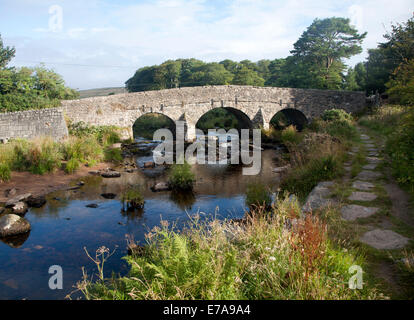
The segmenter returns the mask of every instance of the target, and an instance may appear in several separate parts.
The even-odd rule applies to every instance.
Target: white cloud
[[[19,46],[18,40],[22,34],[16,34],[16,30],[7,30],[8,20],[22,18],[21,14],[0,16],[0,24],[2,35],[9,43],[17,46],[17,60],[38,60],[74,64],[112,66],[122,66],[126,68],[102,67],[89,67],[56,65],[56,70],[61,73],[71,86],[79,88],[87,88],[109,86],[120,86],[131,76],[138,67],[158,63],[168,59],[193,57],[209,61],[218,61],[227,58],[238,60],[246,59],[257,60],[265,58],[271,59],[287,56],[294,43],[315,18],[324,18],[332,16],[348,16],[361,32],[367,31],[368,35],[364,43],[364,53],[350,60],[350,65],[362,60],[366,57],[366,49],[375,47],[385,32],[383,24],[406,21],[410,17],[413,6],[409,0],[394,0],[391,6],[387,0],[369,0],[365,1],[345,0],[340,3],[336,1],[302,1],[228,0],[217,3],[205,0],[161,0],[152,2],[146,1],[127,5],[99,0],[85,2],[80,0],[70,1],[62,0],[60,4],[63,8],[63,30],[59,33],[47,32],[47,6],[44,7],[45,15],[25,35],[31,39],[25,41],[24,45]],[[24,0],[28,13],[42,11],[37,7],[30,11],[30,0]],[[5,0],[12,7],[17,6],[10,0]],[[1,19],[5,19],[6,30],[2,26]],[[9,32],[15,36],[8,36]],[[51,0],[48,5],[54,4]]]

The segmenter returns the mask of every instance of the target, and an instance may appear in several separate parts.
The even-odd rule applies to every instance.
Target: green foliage
[[[410,74],[410,60],[414,59],[414,16],[404,23],[392,25],[392,31],[383,36],[387,41],[379,44],[377,48],[368,51],[369,55],[366,64],[367,75],[366,84],[366,91],[369,93],[375,93],[377,90],[382,93],[387,89],[386,84],[389,80],[397,77],[399,71]],[[390,83],[390,86],[398,85],[398,82],[405,78],[403,74],[400,80],[395,83]],[[404,65],[408,66],[408,70],[405,70]],[[403,83],[407,83],[408,79],[403,81]]]
[[[169,118],[163,115],[155,113],[150,113],[142,116],[134,123],[133,127],[133,131],[134,137],[142,137],[148,139],[152,139],[155,131],[161,128],[165,128],[175,132],[175,123]]]
[[[414,141],[414,111],[410,110],[401,118],[399,126],[395,128],[394,133],[389,136],[386,145],[386,150],[391,158],[391,166],[393,175],[397,178],[398,182],[405,186],[414,194],[414,147],[413,149]]]
[[[168,183],[173,190],[190,190],[193,188],[193,184],[195,180],[195,176],[191,169],[191,165],[186,162],[183,164],[173,164],[170,170]]]
[[[105,155],[105,161],[108,162],[121,163],[123,160],[122,153],[120,149],[116,148],[111,148],[107,147],[104,153]]]
[[[287,216],[300,216],[300,209],[286,198],[277,205],[277,209],[265,215],[252,214],[241,228],[230,221],[210,221],[203,223],[196,216],[183,232],[176,231],[165,221],[161,222],[162,227],[155,227],[147,235],[148,244],[140,255],[133,255],[125,258],[131,267],[128,276],[105,279],[98,275],[98,281],[94,282],[84,279],[78,286],[87,299],[180,300],[222,300],[307,299],[314,300],[327,299],[377,299],[376,290],[367,282],[362,290],[349,290],[348,284],[349,276],[348,270],[353,265],[366,266],[363,257],[354,249],[344,250],[328,240],[324,224],[314,216],[300,221],[292,232],[286,230]]]
[[[414,59],[412,59],[406,63],[403,63],[395,69],[391,78],[386,84],[387,89],[387,93],[388,93],[392,102],[397,103],[404,105],[414,105]]]
[[[352,115],[346,112],[345,110],[341,109],[330,109],[323,112],[322,119],[326,121],[345,122],[349,122],[353,121],[353,119]]]
[[[216,108],[206,113],[201,117],[197,123],[197,127],[205,132],[209,129],[213,129],[218,128],[228,130],[233,128],[238,129],[242,127],[236,117],[231,113],[223,108]]]
[[[14,68],[4,69],[0,69],[0,112],[9,112],[20,111],[30,109],[37,109],[53,107],[57,107],[62,99],[73,99],[78,96],[77,92],[66,87],[62,78],[57,74],[51,70],[46,69],[43,65],[35,68],[31,68],[23,67],[19,69]]]
[[[121,200],[125,210],[125,204],[127,210],[138,209],[142,208],[143,207],[145,202],[142,194],[139,187],[131,187],[126,190],[122,195],[122,199]]]
[[[75,172],[75,171],[79,169],[80,165],[80,160],[77,158],[73,158],[69,159],[65,166],[65,172],[69,174],[71,174]]]
[[[11,171],[10,167],[8,163],[0,163],[0,182],[6,182],[10,180],[11,176]]]
[[[258,182],[252,182],[254,183],[250,183],[247,187],[246,194],[246,205],[252,208],[260,208],[258,207],[264,208],[268,208],[270,207],[272,203],[272,199],[271,194],[268,188],[264,185]]]
[[[295,127],[296,126],[291,125],[281,131],[281,136],[280,134],[281,141],[285,144],[297,144],[301,142],[302,141],[302,137],[298,132]]]
[[[81,121],[73,124],[69,122],[68,126],[69,134],[78,137],[83,137],[92,136],[96,138],[96,139],[101,145],[106,146],[116,143],[120,142],[121,138],[119,132],[119,128],[115,126],[93,126],[85,123]]]
[[[332,155],[311,159],[308,163],[293,170],[291,172],[283,181],[281,185],[281,190],[297,195],[300,199],[304,199],[320,181],[326,181],[334,179],[343,174],[343,170],[341,163],[337,157]]]
[[[2,69],[6,67],[6,66],[11,60],[15,55],[15,49],[13,46],[12,48],[7,46],[7,47],[4,46],[3,41],[0,33],[0,69]]]

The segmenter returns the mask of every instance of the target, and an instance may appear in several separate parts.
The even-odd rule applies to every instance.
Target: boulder
[[[30,231],[31,227],[29,222],[25,219],[17,215],[13,214],[7,214],[1,217],[0,218],[0,237],[5,238],[3,237],[13,236],[26,233]]]
[[[39,208],[46,204],[46,200],[45,196],[35,196],[37,197],[32,196],[27,199],[27,203],[29,207]]]
[[[8,200],[5,205],[6,208],[10,208],[14,206],[17,203],[22,201],[26,201],[30,196],[31,198],[31,193],[25,193],[27,194],[22,194],[17,196],[13,198]]]
[[[24,215],[28,210],[28,206],[23,202],[19,202],[15,204],[11,209],[13,213],[13,214],[21,216],[25,216]]]
[[[112,193],[105,193],[101,194],[102,197],[106,199],[114,199],[116,196],[116,194]]]
[[[86,207],[91,208],[98,208],[98,205],[94,203],[86,205]]]
[[[116,178],[121,177],[121,173],[117,171],[106,171],[101,174],[102,177],[107,178]]]
[[[157,183],[150,189],[154,192],[167,191],[171,190],[171,189],[168,183],[164,182],[161,182]]]

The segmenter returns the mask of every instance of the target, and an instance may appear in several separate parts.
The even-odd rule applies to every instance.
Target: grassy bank
[[[372,113],[363,117],[359,120],[359,124],[365,127],[370,131],[381,137],[385,142],[385,151],[391,161],[390,162],[392,173],[400,185],[406,189],[414,198],[414,111],[413,107],[406,107],[395,105],[385,105],[372,111]]]
[[[354,265],[364,266],[364,257],[355,249],[343,249],[333,241],[329,240],[327,227],[324,221],[314,216],[303,219],[291,220],[299,217],[299,205],[286,199],[267,212],[255,212],[243,223],[213,220],[208,222],[201,222],[198,216],[193,216],[190,224],[182,231],[175,230],[164,221],[147,234],[147,246],[136,254],[126,258],[132,269],[127,276],[104,279],[102,268],[99,268],[98,281],[91,282],[86,274],[84,280],[77,284],[79,288],[87,299],[360,299],[379,298],[375,289],[366,283],[363,290],[351,290],[348,285],[350,276],[349,268]],[[101,267],[110,254],[108,249],[100,248],[93,260]]]
[[[120,141],[120,136],[116,127],[93,127],[82,125],[70,126],[70,136],[59,142],[54,141],[51,137],[36,138],[31,140],[19,139],[13,140],[6,144],[0,146],[0,181],[9,181],[11,176],[11,171],[28,171],[35,174],[43,174],[61,169],[68,173],[74,173],[83,163],[92,166],[103,161],[114,162],[118,162],[122,160],[121,154],[119,149],[110,149],[112,144]]]
[[[301,132],[296,132],[293,127],[289,127],[278,133],[278,139],[285,144],[289,152],[286,161],[292,165],[292,169],[283,180],[281,186],[282,191],[288,192],[297,195],[301,201],[308,195],[318,182],[332,180],[343,175],[343,163],[347,158],[347,152],[351,147],[353,142],[357,140],[357,133],[354,120],[352,116],[341,110],[334,110],[326,111],[321,119],[314,120],[306,129]]]

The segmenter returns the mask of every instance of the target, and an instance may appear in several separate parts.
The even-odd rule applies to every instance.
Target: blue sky
[[[346,17],[362,32],[369,32],[364,44],[364,52],[348,61],[349,66],[365,59],[367,50],[383,40],[382,35],[388,30],[391,22],[403,22],[412,16],[414,9],[413,0],[370,0],[363,1],[347,0],[337,1],[315,0],[294,0],[286,1],[268,0],[160,0],[156,1],[62,0],[0,0],[0,33],[6,45],[16,46],[16,57],[10,65],[21,66],[32,66],[42,62],[62,75],[69,86],[82,89],[116,86],[123,86],[125,81],[140,67],[160,63],[168,59],[195,57],[207,61],[220,61],[227,58],[238,60],[249,59],[253,61],[286,57],[292,49],[294,43],[315,18],[323,18],[335,16]],[[59,24],[59,11],[63,20]]]

